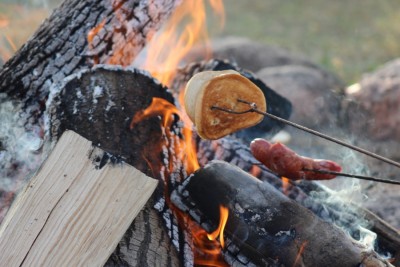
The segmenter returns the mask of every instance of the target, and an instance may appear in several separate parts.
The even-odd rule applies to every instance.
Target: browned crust
[[[253,126],[262,121],[263,115],[252,112],[243,114],[232,114],[219,110],[211,109],[212,106],[216,106],[229,109],[236,111],[242,111],[250,109],[248,105],[238,102],[237,99],[240,99],[256,103],[258,109],[262,111],[266,111],[266,103],[264,94],[256,85],[246,78],[238,74],[224,74],[210,80],[205,87],[202,95],[196,104],[195,113],[195,123],[197,127],[198,133],[202,138],[209,139],[217,139],[241,129]]]

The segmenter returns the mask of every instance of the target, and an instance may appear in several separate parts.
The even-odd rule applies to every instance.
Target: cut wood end
[[[96,168],[89,156],[94,151],[91,142],[72,131],[66,131],[62,136],[49,156],[27,186],[20,194],[7,215],[0,228],[0,262],[8,266],[28,265],[33,266],[56,266],[61,263],[72,266],[87,265],[103,265],[107,260],[140,210],[148,200],[156,188],[158,181],[147,176],[135,168],[125,163],[114,165],[109,163],[101,168]],[[97,153],[102,150],[96,148]]]

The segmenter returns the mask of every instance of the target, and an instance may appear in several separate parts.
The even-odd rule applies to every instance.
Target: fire
[[[153,76],[157,78],[165,85],[170,85],[172,81],[177,68],[185,57],[194,46],[200,44],[206,48],[206,57],[210,55],[208,40],[208,35],[206,25],[206,10],[204,0],[184,0],[177,8],[164,28],[159,34],[155,36],[149,41],[147,54],[145,62],[140,67],[149,71]],[[224,9],[222,0],[208,0],[216,13],[221,19],[221,25],[223,25],[224,17]],[[183,23],[186,24],[181,31],[179,30]]]
[[[208,240],[215,240],[218,236],[218,234],[220,238],[219,239],[222,249],[223,248],[225,247],[224,240],[224,231],[226,223],[228,218],[229,212],[228,208],[225,207],[221,205],[220,208],[220,220],[218,228],[212,233],[211,233],[206,236],[210,239]]]
[[[151,117],[158,116],[162,116],[162,124],[164,128],[170,129],[172,124],[174,120],[174,114],[175,114],[182,118],[184,116],[180,110],[174,105],[164,99],[154,97],[150,106],[144,110],[136,113],[131,122],[130,126],[131,130],[136,124],[145,119]],[[180,139],[176,142],[174,142],[174,148],[171,148],[175,151],[175,155],[180,155],[182,156],[178,159],[185,164],[187,173],[190,174],[199,168],[199,164],[197,160],[196,151],[193,143],[192,142],[192,132],[190,128],[183,128],[182,133],[185,138],[184,140]]]
[[[208,42],[208,36],[206,24],[206,1],[220,18],[222,27],[224,20],[224,9],[222,0],[183,0],[164,27],[157,35],[150,34],[146,49],[145,62],[135,62],[135,66],[148,71],[164,85],[171,86],[176,71],[194,45],[203,48],[205,52],[204,59],[211,55]],[[173,104],[161,98],[153,98],[151,105],[144,110],[135,114],[130,125],[131,129],[147,118],[156,116],[161,117],[161,123],[163,127],[163,140],[161,146],[169,166],[160,169],[161,179],[180,179],[190,174],[199,168],[195,147],[192,140],[192,124],[185,113]],[[169,181],[164,180],[165,190],[165,199],[168,206],[174,213],[180,224],[193,238],[194,264],[208,266],[227,266],[222,257],[221,249],[224,245],[223,231],[228,217],[228,209],[221,206],[221,219],[220,224],[216,232],[209,234],[192,220],[187,214],[183,213],[173,206],[168,194]],[[131,44],[127,43],[121,49],[117,48],[104,63],[126,65],[132,64],[132,58],[128,51]],[[87,38],[89,45],[92,50],[95,37],[106,25],[102,22],[88,33]],[[179,134],[171,129],[178,116],[185,123]],[[126,17],[120,15],[120,7],[114,4],[119,1],[113,1],[113,7],[117,21]],[[181,178],[176,178],[177,168],[181,164],[184,168],[185,173]],[[215,240],[219,236],[220,244]],[[135,59],[143,58],[142,54]]]
[[[224,237],[224,231],[226,223],[228,218],[229,212],[228,208],[221,205],[220,208],[220,220],[218,228],[213,232],[208,234],[205,230],[196,224],[192,222],[190,228],[192,233],[194,246],[195,246],[194,252],[195,258],[194,262],[196,266],[219,266],[221,267],[228,266],[226,262],[222,259],[221,248],[225,248]],[[219,243],[215,240],[219,235]]]

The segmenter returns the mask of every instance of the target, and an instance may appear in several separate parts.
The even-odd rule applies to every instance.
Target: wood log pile
[[[185,189],[194,200],[202,214],[209,222],[209,231],[219,216],[215,209],[217,203],[228,205],[232,214],[256,207],[264,211],[272,208],[278,210],[269,217],[253,221],[234,215],[227,227],[229,242],[226,258],[230,265],[309,266],[322,263],[333,267],[342,252],[339,247],[346,247],[343,267],[362,263],[366,266],[390,266],[389,263],[347,236],[333,224],[348,227],[353,235],[360,232],[355,229],[360,221],[353,220],[359,214],[353,210],[343,216],[335,211],[336,207],[321,203],[309,196],[316,191],[328,194],[320,187],[312,183],[304,185],[291,184],[287,196],[282,195],[283,185],[281,179],[262,166],[257,165],[248,148],[248,141],[265,133],[272,135],[282,128],[282,124],[266,119],[255,128],[238,132],[231,136],[211,142],[195,138],[198,150],[198,157],[202,166],[215,159],[223,160],[257,176],[259,181],[233,168],[237,178],[233,184],[217,179],[213,173],[208,180],[203,177],[204,169],[190,179],[182,181],[187,175],[184,164],[176,154],[176,144],[183,141],[183,123],[178,113],[173,113],[171,125],[162,125],[163,115],[158,113],[132,125],[132,118],[150,106],[155,97],[172,106],[176,106],[172,92],[178,92],[194,73],[206,70],[236,69],[261,88],[267,99],[267,111],[280,117],[289,118],[292,104],[250,73],[225,61],[215,60],[191,64],[178,73],[171,88],[166,88],[147,73],[133,68],[125,68],[144,46],[150,34],[160,27],[179,2],[172,0],[131,0],[110,2],[66,0],[40,28],[32,38],[0,71],[0,115],[7,119],[7,130],[0,130],[0,152],[1,158],[0,173],[10,184],[8,190],[0,191],[0,216],[5,213],[13,193],[23,185],[40,165],[65,131],[74,130],[108,153],[98,158],[93,165],[101,167],[109,162],[124,161],[146,174],[160,181],[158,188],[132,223],[108,260],[105,266],[193,266],[193,244],[185,230],[185,226],[178,222],[178,212],[173,210],[169,197],[172,192],[182,182],[187,183]],[[385,224],[378,224],[375,216],[366,220],[380,232],[378,239],[398,262],[400,248],[399,233]],[[237,195],[231,187],[241,186],[249,180],[260,198],[252,200],[252,193]],[[224,164],[213,167],[217,173],[221,169],[224,180],[231,169]],[[237,253],[236,248],[249,245],[243,240],[250,236],[250,249]],[[212,187],[215,204],[203,197]],[[311,223],[326,239],[311,235]],[[260,239],[260,234],[273,242],[274,247]],[[310,249],[298,256],[302,244]],[[236,197],[240,198],[239,209],[235,206]],[[15,145],[23,141],[25,145],[20,149]],[[234,232],[237,225],[246,230]],[[190,185],[200,177],[204,181]],[[271,201],[255,203],[261,198]],[[228,189],[226,193],[220,190],[219,186]],[[320,251],[321,247],[330,251]]]

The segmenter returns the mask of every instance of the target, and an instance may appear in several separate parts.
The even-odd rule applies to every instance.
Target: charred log
[[[161,183],[150,201],[146,204],[146,208],[139,213],[138,218],[132,224],[108,262],[108,266],[124,265],[129,266],[174,266],[179,265],[179,257],[168,236],[164,225],[159,215],[152,206],[162,197],[164,190],[164,182],[160,176],[160,169],[163,165],[163,153],[161,144],[163,140],[160,118],[156,117],[149,118],[131,127],[132,118],[138,112],[149,106],[154,96],[173,103],[173,98],[166,88],[150,77],[147,73],[133,69],[124,69],[117,67],[96,66],[96,68],[84,70],[69,78],[58,87],[53,88],[48,108],[50,136],[54,142],[66,129],[73,130],[92,141],[96,145],[108,152],[96,160],[99,168],[110,160],[123,160],[150,176],[159,179]]]
[[[215,161],[201,169],[187,179],[179,190],[179,197],[176,193],[173,199],[176,204],[189,212],[197,208],[205,217],[195,217],[201,220],[197,221],[206,227],[210,225],[218,225],[219,217],[219,205],[229,208],[229,215],[225,230],[226,235],[239,250],[244,255],[260,266],[270,266],[280,264],[287,266],[337,266],[338,262],[342,266],[392,266],[380,257],[350,238],[341,230],[321,220],[311,212],[283,195],[269,184],[256,179],[239,168],[220,161]],[[209,231],[214,230],[208,227]]]
[[[28,111],[32,123],[37,123],[40,115],[44,110],[44,105],[51,85],[60,81],[65,77],[85,67],[98,63],[109,63],[126,65],[130,63],[124,60],[132,60],[144,46],[149,35],[159,28],[175,7],[175,0],[150,1],[130,0],[122,1],[66,0],[40,27],[28,42],[6,63],[0,71],[0,93],[5,93],[13,99],[22,101],[24,111]]]
[[[360,226],[370,230],[377,234],[377,241],[375,245],[375,249],[383,254],[389,253],[395,265],[398,265],[400,259],[399,255],[400,251],[400,233],[377,216],[369,211],[361,208],[351,203],[345,203],[340,199],[332,197],[332,194],[318,184],[312,181],[303,181],[299,183],[290,182],[284,185],[281,178],[273,173],[264,166],[259,164],[254,158],[251,153],[248,145],[237,139],[228,137],[214,141],[202,140],[198,143],[198,155],[201,165],[204,166],[214,159],[221,160],[228,162],[239,167],[243,170],[252,174],[263,182],[267,182],[288,197],[310,210],[323,220],[336,225],[344,229],[355,239],[360,239]]]

